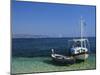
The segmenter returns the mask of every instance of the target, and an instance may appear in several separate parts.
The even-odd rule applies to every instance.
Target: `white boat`
[[[69,40],[73,42],[72,45],[71,49],[70,50],[71,55],[75,57],[75,59],[82,60],[84,60],[88,58],[89,54],[89,49],[88,51],[89,47],[89,43],[88,39],[72,39],[74,40]]]
[[[52,51],[51,56],[54,61],[64,62],[69,63],[76,63],[74,62],[78,59],[79,60],[84,60],[88,58],[89,54],[89,47],[90,47],[88,39],[85,38],[84,40],[83,35],[83,27],[84,23],[83,25],[83,20],[81,17],[81,38],[77,39],[68,40],[70,41],[68,42],[70,46],[70,53],[71,55],[70,56],[66,56],[58,54],[55,53],[53,48]]]
[[[68,41],[72,42],[70,47],[72,48],[70,49],[71,53],[70,51],[71,55],[75,57],[75,59],[82,60],[84,60],[88,58],[89,54],[89,47],[90,47],[88,39],[84,38],[83,37],[83,33],[84,21],[82,17],[81,18],[81,38],[77,39],[73,39]]]

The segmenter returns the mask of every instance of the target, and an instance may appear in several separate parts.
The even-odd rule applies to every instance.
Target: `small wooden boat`
[[[66,56],[58,54],[56,54],[54,53],[54,49],[52,49],[52,53],[51,56],[53,60],[53,61],[61,63],[71,64],[75,63],[75,61],[74,57],[70,56],[72,57],[68,56]]]

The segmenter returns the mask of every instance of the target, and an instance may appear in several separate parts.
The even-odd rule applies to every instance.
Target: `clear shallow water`
[[[53,62],[52,61],[51,57],[30,57],[32,58],[28,57],[13,57],[12,60],[12,73],[15,73],[13,74],[18,73],[31,73],[42,72],[46,72],[59,71],[63,71],[76,70],[80,70],[91,69],[95,69],[96,67],[95,62],[96,64],[95,54],[90,55],[89,57],[85,62],[77,63],[70,65],[66,65],[68,64],[62,65],[56,64]]]

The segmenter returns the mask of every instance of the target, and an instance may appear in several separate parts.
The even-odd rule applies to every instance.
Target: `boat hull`
[[[88,58],[89,54],[81,54],[73,56],[76,58],[74,59],[81,60],[86,60]]]
[[[75,59],[72,57],[67,57],[62,55],[56,54],[52,54],[51,56],[53,60],[53,61],[61,63],[71,64],[75,63]]]

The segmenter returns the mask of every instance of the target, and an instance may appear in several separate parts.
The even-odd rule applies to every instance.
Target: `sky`
[[[83,28],[84,30],[83,36],[89,36],[87,37],[95,36],[95,28],[96,24],[95,22],[96,18],[95,20],[96,7],[94,6],[84,5],[80,5],[64,4],[51,3],[35,2],[26,2],[14,1],[12,2],[11,11],[12,27],[12,33],[15,34],[22,34],[39,35],[46,35],[50,36],[73,37],[79,37],[80,35],[80,17],[82,16],[84,19],[86,23]]]

